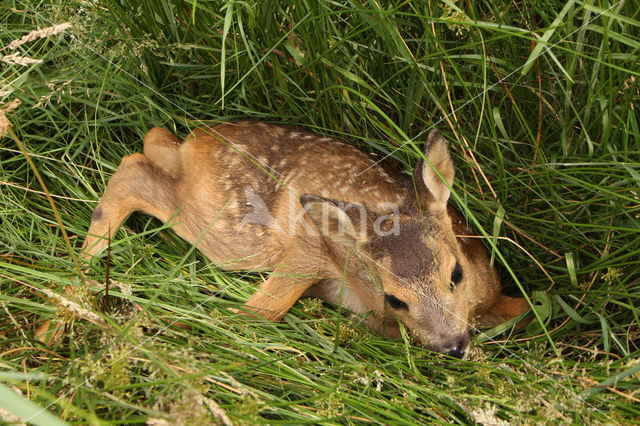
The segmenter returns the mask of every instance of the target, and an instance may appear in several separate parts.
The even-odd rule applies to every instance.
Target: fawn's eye
[[[452,272],[451,277],[451,284],[450,288],[452,292],[453,291],[457,285],[458,284],[459,284],[463,277],[463,273],[462,268],[458,262],[456,262],[456,264]]]
[[[385,296],[385,300],[388,305],[392,308],[397,310],[404,309],[408,309],[408,308],[407,304],[396,297],[392,295],[386,294]]]

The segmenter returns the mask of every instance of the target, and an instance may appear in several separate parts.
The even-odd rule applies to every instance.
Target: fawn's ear
[[[439,209],[445,209],[450,195],[450,188],[453,183],[455,171],[446,141],[440,132],[436,128],[429,133],[425,149],[424,154],[428,161],[420,160],[414,172],[414,180],[418,186],[421,181],[425,186],[421,190],[426,190],[433,202],[433,207]]]
[[[474,318],[474,324],[478,326],[487,327],[492,327],[507,321],[527,311],[530,307],[525,298],[515,298],[507,296],[500,293],[494,304],[491,306],[483,313]],[[526,325],[530,320],[530,318],[525,318],[516,325],[516,328],[520,328]]]
[[[356,248],[367,241],[368,229],[368,223],[371,219],[371,214],[364,206],[357,204],[331,200],[309,194],[304,194],[300,197],[300,201],[307,213],[323,236],[329,239],[340,243],[348,247]]]

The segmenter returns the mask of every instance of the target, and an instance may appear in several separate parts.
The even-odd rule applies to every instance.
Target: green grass
[[[242,118],[301,124],[323,134],[343,138],[409,172],[418,158],[412,143],[422,144],[430,127],[438,126],[450,140],[457,167],[454,203],[497,242],[495,257],[509,293],[530,295],[540,317],[522,331],[491,329],[492,339],[480,336],[469,361],[447,361],[407,341],[378,337],[329,306],[301,300],[280,324],[263,323],[233,316],[225,308],[240,305],[253,291],[260,276],[222,272],[156,220],[139,214],[132,215],[111,243],[111,309],[107,315],[101,306],[107,261],[96,262],[83,285],[49,201],[13,136],[0,138],[0,396],[14,389],[18,397],[0,398],[0,408],[49,425],[38,406],[68,423],[144,423],[152,419],[189,424],[221,421],[216,406],[234,423],[496,423],[640,423],[640,113],[640,10],[635,2],[568,2],[560,8],[553,2],[320,1],[263,2],[155,1],[63,1],[6,0],[0,8],[0,47],[35,30],[70,21],[71,30],[0,51],[2,58],[14,52],[43,62],[26,66],[0,62],[0,106],[17,97],[22,105],[6,114],[54,200],[74,250],[77,255],[97,200],[123,155],[141,150],[144,132],[159,124],[184,137],[197,123]],[[46,318],[65,326],[62,338],[44,343],[36,338],[36,326]]]

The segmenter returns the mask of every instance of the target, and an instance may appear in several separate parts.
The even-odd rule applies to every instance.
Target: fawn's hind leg
[[[158,218],[164,222],[168,221],[178,208],[178,204],[173,187],[173,179],[157,166],[143,154],[138,153],[123,158],[116,172],[109,181],[106,189],[92,215],[92,221],[85,241],[83,245],[83,253],[86,258],[90,258],[107,245],[107,241],[112,237],[128,215],[135,211],[143,211]]]
[[[176,210],[171,181],[176,178],[182,170],[179,152],[180,140],[165,128],[154,127],[144,136],[144,154],[134,154],[124,158],[113,177],[111,178],[101,199],[94,211],[87,237],[83,245],[83,251],[86,257],[91,257],[106,246],[107,242],[115,233],[127,216],[134,211],[140,210],[157,217],[166,222]]]
[[[174,178],[178,177],[181,173],[182,169],[179,148],[182,143],[178,138],[167,129],[160,127],[154,127],[146,133],[144,140],[144,153],[146,157],[166,174]]]

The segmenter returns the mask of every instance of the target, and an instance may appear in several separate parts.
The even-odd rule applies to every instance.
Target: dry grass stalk
[[[14,54],[7,55],[0,57],[0,61],[10,64],[22,65],[25,66],[34,64],[38,64],[44,62],[40,59],[31,58],[24,56],[22,56],[17,53],[12,53]]]
[[[12,41],[11,43],[2,49],[3,50],[5,49],[14,50],[18,47],[30,41],[40,38],[48,37],[62,32],[67,29],[72,27],[72,24],[68,22],[63,23],[55,25],[39,30],[33,30],[28,34],[17,40]]]
[[[7,135],[9,126],[11,125],[10,121],[7,119],[6,114],[7,112],[11,111],[19,106],[21,102],[17,97],[13,101],[9,102],[2,107],[0,107],[0,139]]]
[[[70,299],[52,291],[46,288],[38,288],[37,290],[43,293],[48,297],[56,301],[60,305],[76,316],[86,320],[98,326],[106,327],[107,325],[99,315],[89,310],[84,308],[76,302]]]
[[[34,30],[21,38],[13,41],[9,44],[1,49],[0,51],[7,50],[14,50],[26,43],[37,39],[52,36],[62,32],[72,27],[72,23],[66,22],[64,23],[55,25],[38,30]],[[17,52],[8,55],[0,56],[0,61],[10,64],[26,66],[35,64],[39,64],[43,62],[41,59],[36,59],[21,55]]]
[[[208,398],[204,398],[204,402],[208,407],[211,412],[216,418],[220,422],[225,425],[232,425],[231,421],[228,417],[223,409],[213,400]]]

